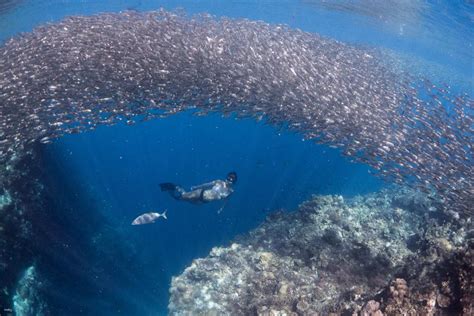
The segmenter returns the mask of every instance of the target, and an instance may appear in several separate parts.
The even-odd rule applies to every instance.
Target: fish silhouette
[[[131,225],[137,225],[150,224],[155,222],[158,218],[162,217],[165,219],[167,219],[166,213],[167,211],[166,209],[163,213],[151,212],[145,213],[141,215],[134,219]]]

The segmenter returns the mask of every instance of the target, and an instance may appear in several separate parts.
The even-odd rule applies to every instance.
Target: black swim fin
[[[175,184],[171,183],[161,183],[160,185],[161,191],[173,191],[175,190],[177,186]]]

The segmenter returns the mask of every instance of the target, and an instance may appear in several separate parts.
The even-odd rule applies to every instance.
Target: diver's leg
[[[172,183],[161,183],[160,185],[161,191],[164,191],[169,192],[170,195],[174,198],[178,200],[182,199],[183,194],[185,194],[186,193],[184,189],[179,186]]]
[[[201,199],[203,190],[201,189],[197,189],[192,191],[187,192],[183,192],[181,196],[181,200],[185,200],[192,203],[199,203],[203,202]]]
[[[160,186],[161,191],[174,191],[176,188],[178,186],[173,183],[161,183]]]
[[[171,194],[173,197],[174,198],[178,200],[182,200],[184,199],[183,197],[186,193],[184,189],[179,186],[176,186],[174,190]]]

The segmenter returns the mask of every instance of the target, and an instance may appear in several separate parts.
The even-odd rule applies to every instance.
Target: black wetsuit
[[[226,180],[216,180],[211,182],[204,184],[192,187],[190,191],[185,191],[182,187],[169,183],[161,184],[162,191],[169,191],[170,193],[175,199],[187,201],[193,203],[205,203],[224,199],[233,194],[232,183]]]

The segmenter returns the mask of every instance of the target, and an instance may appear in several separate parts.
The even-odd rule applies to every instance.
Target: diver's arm
[[[203,189],[212,188],[218,180],[214,180],[214,181],[207,183],[195,186],[193,186],[192,185],[191,190]]]
[[[220,214],[226,206],[231,196],[234,191],[230,186],[228,189],[229,190],[229,194],[224,200],[224,202],[222,206],[218,209],[217,213]]]
[[[224,199],[224,202],[222,206],[220,206],[222,207],[218,209],[217,214],[220,214],[223,210],[227,204],[230,197],[226,197],[228,198]]]

